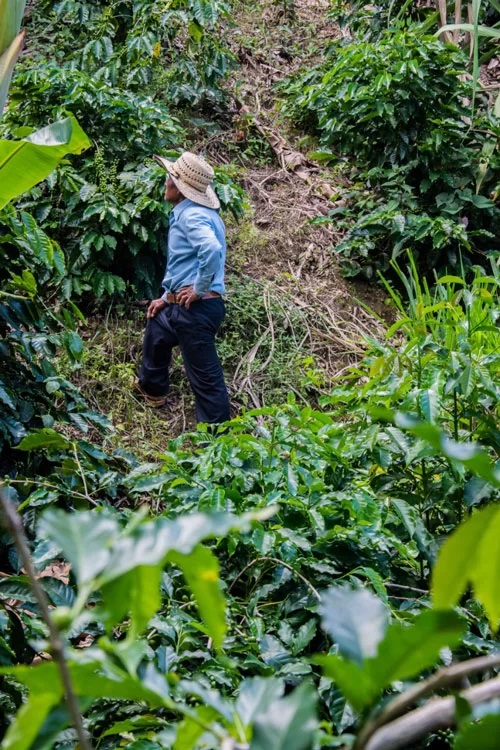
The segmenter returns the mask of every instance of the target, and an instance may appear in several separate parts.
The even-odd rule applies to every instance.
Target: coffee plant
[[[223,113],[222,79],[232,59],[223,40],[230,7],[215,0],[31,3],[26,25],[34,41],[15,73],[2,130],[0,245],[0,460],[1,472],[0,681],[0,740],[2,750],[203,750],[423,749],[494,750],[500,729],[498,558],[500,479],[499,403],[500,399],[499,267],[494,245],[498,219],[497,117],[482,110],[466,123],[469,85],[456,79],[465,58],[457,50],[410,30],[381,34],[379,44],[352,42],[332,47],[328,63],[287,84],[291,112],[310,125],[322,142],[322,159],[335,160],[334,150],[357,161],[355,180],[324,221],[344,222],[350,233],[339,249],[358,271],[379,264],[391,273],[378,277],[391,307],[391,322],[377,321],[380,338],[364,335],[364,355],[312,406],[298,386],[286,394],[308,326],[283,297],[274,301],[255,283],[236,289],[222,347],[226,361],[235,360],[253,325],[269,371],[247,369],[260,396],[277,393],[286,403],[242,412],[223,427],[158,439],[145,462],[110,436],[116,427],[89,407],[71,379],[83,356],[86,320],[72,297],[89,307],[106,295],[153,293],[162,271],[167,210],[161,198],[164,173],[150,159],[152,152],[177,155],[193,118]],[[17,33],[25,3],[0,2],[0,83],[2,100],[20,47]],[[217,188],[223,208],[241,217],[245,195],[232,179],[235,169],[217,170]],[[456,255],[456,272],[431,275],[430,268],[447,263],[440,254]],[[411,16],[408,3],[392,3],[387,15]],[[47,36],[57,48],[49,64],[45,57]]]
[[[374,276],[377,269],[387,271],[391,260],[408,248],[418,254],[422,269],[457,267],[464,257],[493,252],[500,229],[498,205],[498,162],[494,155],[499,131],[498,121],[494,113],[476,113],[474,124],[470,122],[468,104],[473,94],[472,81],[465,80],[466,60],[462,52],[416,30],[384,32],[377,42],[366,43],[359,40],[331,47],[324,65],[288,82],[286,86],[289,115],[318,132],[322,148],[330,149],[332,161],[336,154],[352,157],[359,166],[355,178],[370,190],[347,190],[345,205],[331,210],[331,221],[348,229],[347,238],[335,249],[341,255],[347,275]]]

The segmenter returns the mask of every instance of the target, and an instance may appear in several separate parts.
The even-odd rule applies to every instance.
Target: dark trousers
[[[217,297],[194,302],[189,310],[177,304],[169,304],[153,318],[148,319],[143,345],[143,358],[139,378],[141,387],[152,396],[161,396],[167,393],[169,386],[169,370],[172,348],[178,344],[181,350],[187,375],[196,398],[196,417],[198,422],[219,423],[229,419],[229,400],[222,370],[215,346],[215,335],[224,318],[225,312],[223,300]]]

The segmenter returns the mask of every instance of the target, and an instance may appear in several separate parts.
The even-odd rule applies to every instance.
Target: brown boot
[[[135,381],[134,386],[135,391],[140,394],[143,398],[147,406],[154,408],[160,408],[166,405],[166,396],[154,396],[146,392],[141,386],[138,377]]]

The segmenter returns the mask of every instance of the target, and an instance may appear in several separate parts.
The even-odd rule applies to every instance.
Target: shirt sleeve
[[[185,217],[184,224],[187,237],[190,244],[196,250],[199,266],[197,275],[194,284],[194,290],[197,295],[202,296],[207,293],[222,263],[222,246],[217,238],[209,217],[199,212],[189,212]]]

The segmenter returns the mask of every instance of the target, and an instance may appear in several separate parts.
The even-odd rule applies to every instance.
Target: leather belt
[[[178,304],[177,295],[176,293],[168,292],[166,298],[167,303],[174,304]],[[210,291],[200,298],[202,299],[218,298],[222,296],[214,291]]]

